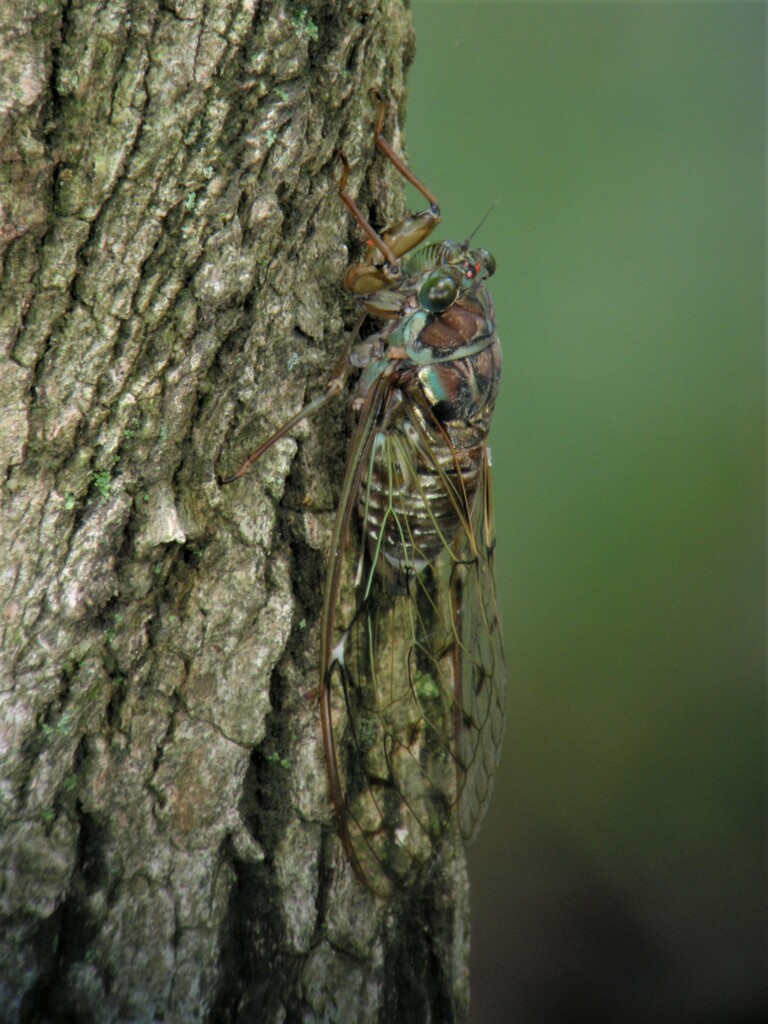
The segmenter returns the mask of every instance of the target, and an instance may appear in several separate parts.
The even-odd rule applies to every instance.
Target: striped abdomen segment
[[[440,551],[451,545],[463,519],[465,523],[476,492],[482,463],[483,443],[467,448],[454,448],[446,443],[434,445],[425,453],[414,428],[407,419],[391,432],[377,434],[368,471],[362,482],[358,509],[374,558],[377,551],[394,568],[418,571],[433,560]]]

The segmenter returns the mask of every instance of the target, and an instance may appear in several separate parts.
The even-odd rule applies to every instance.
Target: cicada
[[[487,438],[500,378],[501,350],[486,282],[496,268],[491,253],[464,242],[423,243],[441,220],[439,202],[397,155],[382,134],[387,105],[377,92],[379,107],[374,136],[377,149],[426,200],[428,208],[377,233],[347,191],[349,165],[343,153],[339,196],[369,242],[365,259],[348,267],[343,282],[378,328],[363,340],[354,336],[338,362],[326,390],[261,445],[225,483],[236,479],[278,439],[340,394],[350,394],[355,420],[332,538],[322,612],[320,650],[320,713],[329,787],[344,848],[358,876],[376,893],[385,896],[417,884],[433,870],[448,836],[457,828],[466,842],[473,840],[489,801],[504,728],[506,692],[503,652],[494,575],[494,531]]]

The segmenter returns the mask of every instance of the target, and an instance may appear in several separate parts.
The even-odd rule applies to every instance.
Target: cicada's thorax
[[[501,349],[496,333],[491,299],[480,281],[467,283],[451,306],[436,314],[415,303],[381,332],[388,354],[405,353],[391,365],[393,399],[388,405],[387,420],[378,426],[359,493],[358,510],[375,561],[382,557],[389,567],[418,572],[452,541],[469,516],[478,485],[486,441],[501,371]],[[381,374],[382,358],[364,374],[360,389],[366,390],[366,377]],[[409,292],[417,295],[424,274],[415,278]]]

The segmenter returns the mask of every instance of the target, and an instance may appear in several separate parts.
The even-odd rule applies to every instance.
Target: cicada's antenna
[[[466,249],[468,246],[470,241],[479,230],[488,218],[500,200],[498,199],[492,203],[490,207],[476,227],[462,244],[462,247]]]

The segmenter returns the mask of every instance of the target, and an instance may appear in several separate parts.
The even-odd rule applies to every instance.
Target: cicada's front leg
[[[370,243],[369,250],[364,260],[349,267],[344,277],[344,286],[358,297],[368,295],[397,283],[402,275],[399,258],[418,246],[429,236],[441,219],[440,207],[436,198],[397,155],[382,134],[386,104],[376,89],[372,91],[379,101],[379,110],[374,136],[377,147],[393,165],[397,171],[421,193],[430,205],[427,210],[409,216],[385,229],[381,234],[377,233],[346,191],[349,169],[348,161],[342,152],[343,171],[339,187],[339,196],[353,217],[368,237]]]

